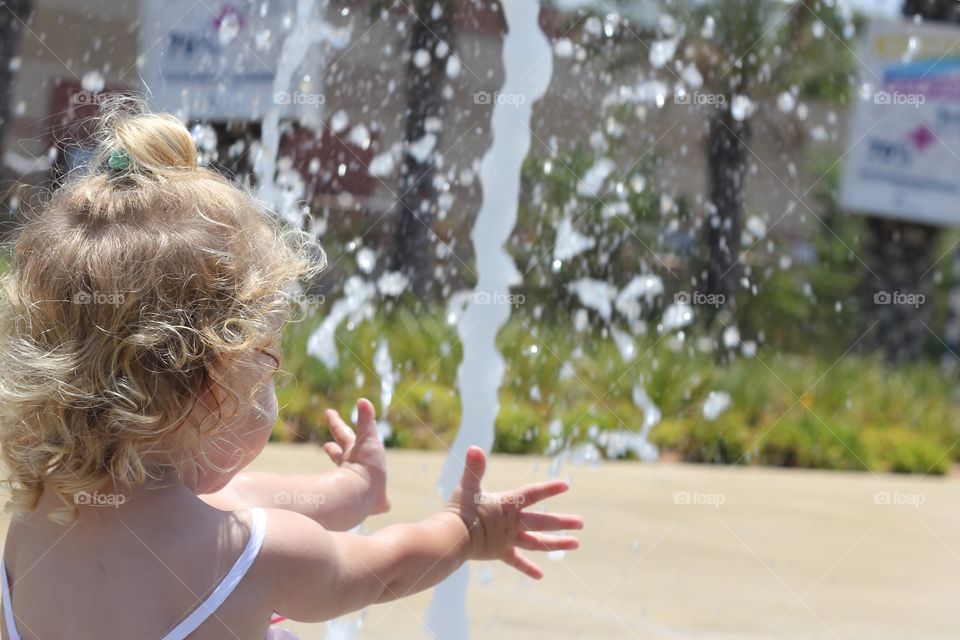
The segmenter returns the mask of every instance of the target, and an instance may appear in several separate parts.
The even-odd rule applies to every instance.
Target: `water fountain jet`
[[[537,0],[510,0],[500,4],[507,30],[503,43],[504,82],[499,92],[492,96],[493,110],[491,120],[492,144],[481,162],[480,179],[484,188],[482,204],[471,233],[476,259],[477,283],[457,326],[463,349],[463,359],[458,370],[458,386],[461,397],[461,424],[444,464],[439,484],[443,497],[449,496],[458,482],[467,448],[475,444],[489,452],[493,447],[495,421],[499,408],[498,394],[505,369],[505,363],[495,344],[497,333],[509,318],[511,311],[510,287],[520,282],[520,275],[505,246],[516,223],[520,191],[521,167],[531,145],[531,120],[533,104],[545,94],[553,73],[552,49],[539,24],[540,5]],[[470,570],[465,566],[437,587],[425,624],[429,633],[445,640],[464,640],[469,638],[469,625],[465,608],[465,598]]]

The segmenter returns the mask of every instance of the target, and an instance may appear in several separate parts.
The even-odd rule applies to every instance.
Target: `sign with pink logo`
[[[847,144],[840,197],[843,207],[862,213],[945,226],[960,225],[960,30],[952,26],[876,21],[870,24],[859,57],[861,64],[860,82]]]
[[[295,18],[294,0],[275,0],[270,3],[270,12],[264,11],[266,3],[249,0],[216,1],[174,0],[144,0],[141,6],[140,59],[141,71],[154,108],[175,112],[187,118],[220,119],[237,118],[255,121],[274,105],[273,86],[284,37]]]

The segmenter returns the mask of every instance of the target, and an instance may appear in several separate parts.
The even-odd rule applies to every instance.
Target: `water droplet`
[[[748,96],[741,95],[737,95],[733,97],[731,104],[731,115],[738,121],[746,120],[755,111],[755,105]]]
[[[371,249],[363,246],[357,253],[356,257],[358,268],[364,273],[368,274],[372,272],[376,264],[376,253]]]
[[[591,16],[584,22],[584,31],[589,34],[595,36],[600,36],[602,32],[602,21],[596,16]]]
[[[430,63],[432,58],[429,52],[424,49],[418,49],[414,54],[413,58],[413,62],[415,66],[419,69],[425,69]]]
[[[348,141],[364,150],[368,149],[371,143],[371,137],[369,129],[362,123],[354,126],[348,135]]]
[[[452,55],[447,60],[445,68],[446,75],[450,78],[455,78],[459,76],[461,69],[461,62],[458,56]]]
[[[656,68],[660,68],[667,64],[674,56],[679,42],[679,38],[668,38],[654,41],[650,47],[649,54],[649,60],[652,67]]]
[[[736,326],[732,326],[725,328],[722,334],[722,340],[725,347],[729,349],[735,348],[740,342],[740,333]]]
[[[796,102],[795,96],[788,91],[781,92],[777,99],[777,105],[779,110],[785,113],[789,113],[794,109]]]
[[[84,74],[81,79],[81,87],[86,91],[94,93],[102,91],[105,85],[105,80],[103,74],[95,70]]]
[[[701,36],[705,39],[712,39],[715,33],[715,19],[711,16],[707,16],[704,21],[703,27],[701,29]]]
[[[333,132],[338,134],[344,130],[349,123],[349,117],[345,111],[339,109],[332,117],[330,121],[330,127]]]
[[[569,58],[573,56],[574,50],[574,45],[570,39],[565,37],[557,40],[554,46],[554,53],[559,58]]]
[[[715,420],[731,405],[731,398],[728,393],[721,391],[710,391],[704,403],[703,408],[703,414],[706,420],[711,421]]]

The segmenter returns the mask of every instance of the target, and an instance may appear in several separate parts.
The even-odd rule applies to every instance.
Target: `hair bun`
[[[112,160],[118,157],[125,157],[131,169],[142,170],[158,173],[172,169],[197,169],[197,149],[194,140],[184,125],[170,114],[135,113],[118,114],[105,125],[101,146],[104,161],[110,162],[110,168],[115,168]]]

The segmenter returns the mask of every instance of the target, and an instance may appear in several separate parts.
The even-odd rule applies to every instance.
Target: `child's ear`
[[[232,359],[221,356],[207,365],[207,371],[201,391],[201,397],[207,409],[221,418],[229,418],[236,410],[236,400],[230,389],[234,377],[231,373],[235,366]]]

